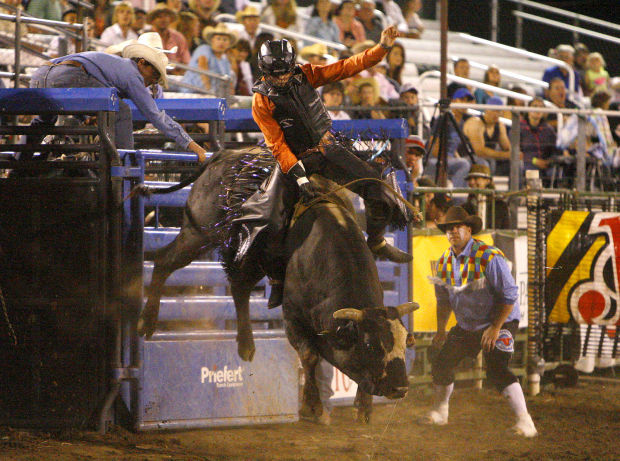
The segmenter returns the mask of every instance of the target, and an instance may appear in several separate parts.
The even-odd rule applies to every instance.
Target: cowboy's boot
[[[367,243],[374,255],[397,263],[408,263],[413,259],[411,255],[387,243],[384,237],[385,228],[389,220],[389,215],[390,211],[388,205],[379,200],[367,199],[365,201],[366,210],[367,232],[368,236]]]

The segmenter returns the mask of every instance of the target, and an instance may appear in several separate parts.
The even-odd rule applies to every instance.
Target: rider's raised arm
[[[316,88],[331,82],[338,81],[355,75],[360,72],[377,64],[384,58],[388,51],[380,45],[377,45],[350,57],[325,66],[306,64],[300,67],[304,73],[305,73],[311,85]]]
[[[280,126],[273,116],[274,103],[270,101],[267,97],[259,93],[254,93],[252,105],[252,115],[264,136],[267,145],[280,165],[283,172],[286,173],[298,160],[285,141],[284,134]]]

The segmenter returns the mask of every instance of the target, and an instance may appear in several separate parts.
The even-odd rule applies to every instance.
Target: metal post
[[[577,43],[579,40],[579,33],[575,30],[573,30],[573,44]],[[574,17],[573,24],[575,27],[579,27],[579,19]]]
[[[498,10],[499,12],[498,0],[491,0],[491,27],[490,34],[491,40],[497,42],[498,38]]]
[[[578,191],[584,191],[586,184],[586,144],[585,133],[587,120],[582,116],[578,116],[578,132],[577,143],[576,178],[577,178],[576,187]]]
[[[440,73],[441,71],[440,80],[440,98],[443,99],[447,97],[447,26],[447,0],[441,0],[440,31]]]
[[[522,47],[522,39],[523,23],[523,19],[519,16],[518,15],[516,20],[515,27],[515,47],[520,48]],[[523,9],[521,4],[517,4],[517,11],[522,11]]]
[[[21,10],[17,9],[16,13],[15,22],[15,34],[14,67],[15,73],[14,88],[19,88],[20,81],[21,65],[20,61],[21,47]]]
[[[520,113],[512,110],[512,125],[510,131],[511,155],[509,187],[510,191],[515,191],[520,189],[520,150]],[[511,228],[516,229],[517,227],[518,215],[518,201],[513,197],[509,200]]]
[[[88,25],[86,21],[86,20],[85,16],[83,20],[82,39],[82,47],[81,51],[83,52],[88,51],[89,44],[88,33]]]

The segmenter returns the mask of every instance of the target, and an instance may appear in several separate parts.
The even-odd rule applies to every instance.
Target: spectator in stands
[[[220,4],[220,0],[188,0],[189,10],[196,14],[199,17],[201,25],[201,30],[208,26],[215,26],[218,22],[213,18],[217,13]]]
[[[302,31],[298,20],[296,0],[270,0],[268,6],[262,11],[261,18],[261,22],[297,32]]]
[[[227,14],[236,15],[237,12],[241,11],[249,6],[249,0],[226,0],[221,2],[218,9],[218,13],[223,13]]]
[[[409,38],[421,38],[424,30],[424,26],[418,14],[421,9],[423,5],[421,0],[407,0],[403,9],[403,13],[409,30]]]
[[[95,22],[96,36],[100,37],[104,30],[113,23],[112,19],[114,8],[112,4],[109,0],[96,0],[95,3],[94,16]]]
[[[546,121],[546,114],[542,112],[527,112],[525,116],[521,121],[521,126],[520,147],[523,159],[524,170],[535,169],[541,170],[540,177],[544,179],[549,176],[547,173],[550,160],[554,156],[562,154],[556,146],[556,135],[555,131]],[[541,97],[536,97],[528,103],[528,107],[544,107],[544,102]]]
[[[50,41],[49,48],[50,56],[57,57],[75,53],[79,44],[82,43],[77,39],[65,37],[64,33],[56,36]],[[75,10],[71,9],[64,12],[62,16],[62,21],[72,24],[76,23],[77,19],[77,15]],[[65,48],[61,49],[63,40],[66,43]]]
[[[500,87],[501,81],[501,76],[499,68],[495,65],[490,65],[486,71],[485,71],[483,83],[496,87]],[[488,99],[496,94],[494,92],[481,89],[482,88],[477,88],[474,93],[474,96],[477,104],[486,104]]]
[[[509,208],[505,200],[485,194],[478,194],[470,193],[462,207],[471,215],[478,215],[483,221],[483,228],[490,229],[511,229]],[[468,188],[484,190],[485,189],[494,190],[495,186],[488,165],[473,164],[467,177]],[[494,208],[495,216],[493,221],[493,208],[490,200],[494,200]]]
[[[274,40],[274,35],[268,32],[260,32],[256,38],[252,51],[249,62],[252,70],[253,79],[256,80],[260,78],[262,74],[259,68],[258,63],[258,57],[259,51],[263,43],[267,41]]]
[[[202,36],[206,43],[198,47],[191,56],[190,66],[206,70],[225,76],[229,76],[233,75],[231,65],[226,52],[231,45],[236,41],[236,37],[233,32],[229,30],[225,23],[219,23],[216,27],[208,26],[202,31]],[[234,90],[236,83],[235,79],[229,83],[215,77],[211,77],[191,71],[187,71],[183,77],[182,82],[186,83],[192,86],[201,87],[216,95],[221,96],[226,93]],[[183,92],[193,92],[189,89],[182,89]]]
[[[590,122],[586,127],[586,137],[592,142],[588,149],[589,153],[602,161],[604,165],[611,171],[620,168],[620,153],[612,134],[609,121],[606,115],[595,113],[605,110],[609,110],[611,99],[611,93],[604,90],[598,90],[591,97],[591,104],[593,108],[598,110],[590,117]]]
[[[375,0],[362,0],[359,4],[359,8],[357,11],[357,17],[364,29],[366,38],[376,43],[380,40],[381,31],[386,27],[387,22],[384,17],[377,13]]]
[[[437,186],[431,178],[427,176],[420,176],[413,181],[416,188],[421,187],[435,188]],[[424,210],[425,220],[427,224],[431,220],[428,213],[430,206],[430,201],[434,198],[435,194],[432,192],[424,192]],[[418,207],[418,209],[422,210],[422,204],[420,200],[420,195],[414,192],[414,198],[412,202],[413,205]]]
[[[590,53],[587,58],[587,69],[585,74],[586,90],[586,95],[591,95],[599,91],[609,91],[609,83],[610,79],[609,74],[605,68],[606,64],[603,57],[600,53],[596,52],[594,53]]]
[[[437,224],[441,224],[445,221],[445,217],[449,208],[452,206],[452,200],[444,193],[436,193],[429,202],[428,208],[426,214],[426,228],[438,228]]]
[[[370,69],[362,71],[359,75],[359,77],[370,77],[376,80],[376,81],[379,86],[379,92],[380,98],[386,101],[398,98],[399,94],[395,86],[399,86],[391,83],[387,77],[385,61],[382,61]],[[373,47],[376,44],[368,39],[362,42],[355,44],[352,48],[353,54],[361,53],[366,50]]]
[[[409,133],[418,135],[417,134],[421,133],[423,137],[427,139],[430,135],[430,129],[424,119],[424,115],[418,105],[418,91],[415,86],[410,83],[406,83],[401,86],[399,100],[390,100],[390,104],[403,105],[409,106],[407,110],[394,111],[391,116],[393,118],[403,118],[407,119],[409,127]],[[422,122],[422,129],[420,132],[419,125]]]
[[[30,0],[26,9],[27,13],[38,18],[58,21],[62,21],[62,6],[60,0]]]
[[[425,145],[423,139],[419,136],[411,133],[405,142],[405,164],[412,181],[415,181],[422,176],[423,170],[423,158],[425,154]]]
[[[251,52],[251,48],[249,42],[244,39],[239,39],[229,49],[227,54],[230,62],[232,71],[236,74],[236,84],[234,94],[246,96],[251,96],[252,94],[251,90],[253,85],[252,72],[248,59]]]
[[[124,58],[101,52],[79,53],[55,59],[52,65],[45,64],[35,71],[31,80],[30,88],[98,88],[103,87],[116,88],[121,98],[130,98],[147,120],[168,137],[174,139],[181,149],[190,150],[197,154],[200,162],[206,161],[205,150],[190,138],[181,126],[157,108],[148,87],[157,83],[167,88],[166,67],[169,61],[162,51],[140,43],[135,43],[125,47],[122,52]],[[115,119],[115,143],[117,148],[130,149],[134,148],[131,109],[122,99],[119,103],[119,111]],[[57,115],[44,114],[33,119],[32,126],[42,127],[55,125]],[[27,143],[39,143],[43,135],[37,135],[33,137],[28,136]],[[33,158],[32,153],[20,157],[21,161]]]
[[[410,38],[409,29],[407,22],[399,5],[396,1],[392,0],[381,0],[382,4],[387,20],[388,25],[394,25],[398,29],[402,36]]]
[[[177,47],[177,52],[170,55],[170,61],[179,62],[185,64],[189,64],[191,56],[189,50],[188,45],[183,35],[174,29],[170,28],[170,24],[176,21],[177,17],[176,13],[161,2],[152,10],[147,14],[147,20],[152,26],[154,31],[160,34],[165,49]]]
[[[304,32],[308,35],[322,39],[338,43],[339,41],[340,32],[337,25],[332,20],[331,0],[316,0],[315,4],[312,10],[311,16],[305,24]]]
[[[554,77],[549,83],[549,87],[547,90],[547,99],[559,108],[578,108],[572,101],[568,99],[564,80],[560,77]],[[547,116],[547,122],[555,129],[557,129],[557,114],[552,113]]]
[[[526,101],[510,96],[507,99],[507,105],[511,106],[526,107]],[[515,85],[510,88],[510,92],[511,91],[525,95],[528,95],[527,91],[523,88],[519,86]],[[508,110],[507,110],[501,115],[506,118],[511,119],[512,113]],[[523,119],[524,115],[523,113],[520,113],[520,118]]]
[[[182,34],[186,41],[190,54],[194,52],[196,48],[202,44],[200,37],[201,32],[200,27],[200,22],[198,16],[190,11],[182,11],[179,15],[179,19],[177,22],[177,31]]]
[[[304,47],[299,54],[301,58],[311,64],[318,65],[322,65],[326,64],[327,59],[330,59],[332,57],[326,52],[328,51],[326,46],[320,43],[313,43],[315,44]]]
[[[177,19],[180,12],[185,10],[182,0],[167,0],[164,2],[168,8],[172,10],[177,14]]]
[[[453,65],[454,69],[453,71],[456,76],[469,79],[470,77],[470,66],[469,61],[465,58],[459,58]],[[451,100],[456,90],[460,88],[467,88],[470,93],[472,89],[460,83],[455,82],[451,82],[447,87],[447,95]]]
[[[362,43],[367,39],[363,25],[355,18],[356,12],[354,0],[343,0],[336,10],[336,15],[333,20],[338,27],[340,32],[339,38],[339,42],[350,48],[357,43]]]
[[[380,97],[379,86],[376,80],[371,77],[364,77],[358,79],[354,82],[358,90],[358,105],[362,110],[357,110],[352,114],[355,119],[383,119],[387,118],[384,112],[376,109],[370,109],[376,106],[382,105],[383,102]]]
[[[574,54],[574,69],[578,74],[579,72],[582,91],[586,94],[585,79],[585,75],[587,68],[587,58],[590,53],[588,48],[585,44],[581,43],[576,43],[574,46],[575,51]]]
[[[342,106],[344,99],[344,87],[343,83],[339,81],[326,84],[322,90],[321,97],[324,104],[328,110],[328,113],[333,120],[348,120],[351,118],[349,114],[343,110],[328,109],[331,107]]]
[[[137,39],[138,35],[132,30],[131,25],[134,19],[134,11],[132,5],[128,2],[124,1],[117,4],[114,10],[113,19],[113,25],[105,29],[101,36],[100,40],[107,46],[117,44],[127,40]]]
[[[489,162],[490,169],[493,174],[505,176],[509,175],[510,169],[510,164],[511,146],[507,135],[506,126],[499,121],[501,111],[486,109],[481,117],[470,117],[465,123],[463,127],[463,131],[470,141],[477,157],[485,159]],[[497,106],[503,105],[502,99],[496,97],[492,97],[487,99],[487,104]]]
[[[146,22],[146,11],[140,8],[134,8],[134,19],[131,25],[131,29],[138,35],[142,34],[145,30]]]
[[[260,32],[260,15],[258,11],[254,6],[249,5],[244,8],[235,14],[236,20],[245,27],[238,34],[239,39],[243,39],[247,40],[252,48],[254,48],[257,37]]]
[[[569,71],[562,67],[557,65],[546,69],[543,75],[542,80],[550,84],[553,79],[558,77],[563,80],[566,88],[569,86]],[[555,50],[557,55],[557,59],[562,60],[572,68],[574,64],[574,49],[571,45],[565,44],[561,44]],[[580,74],[573,69],[572,71],[574,76],[574,92],[579,95],[581,93],[580,89],[581,81]]]
[[[398,91],[403,83],[402,80],[402,74],[406,60],[405,56],[405,50],[402,44],[397,41],[392,48],[388,53],[386,57],[387,67],[387,76],[398,84]]]
[[[616,111],[620,110],[620,77],[614,77],[610,80],[610,84],[612,96],[610,104],[610,110]],[[609,116],[608,118],[614,139],[617,145],[620,145],[620,116]]]

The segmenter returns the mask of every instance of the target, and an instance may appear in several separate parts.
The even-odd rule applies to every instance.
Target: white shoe
[[[513,426],[513,430],[519,435],[530,438],[531,437],[535,437],[538,433],[536,429],[532,419],[529,413],[526,413],[518,418],[517,423]]]
[[[435,425],[440,425],[440,426],[448,424],[448,405],[441,405],[429,412],[429,414],[424,418],[422,422],[426,424]]]

